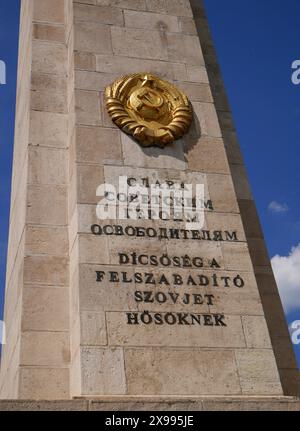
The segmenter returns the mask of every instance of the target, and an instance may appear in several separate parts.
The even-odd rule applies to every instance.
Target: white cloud
[[[276,213],[282,213],[287,212],[289,211],[289,207],[285,204],[282,204],[276,201],[272,201],[269,205],[268,208],[271,212]]]
[[[271,261],[283,305],[286,312],[294,311],[298,309],[300,310],[300,243],[298,246],[293,248],[288,256],[281,256],[277,255],[273,257]]]

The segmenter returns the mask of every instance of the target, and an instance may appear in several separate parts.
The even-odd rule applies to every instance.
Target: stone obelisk
[[[1,362],[0,395],[2,399],[24,399],[67,400],[77,397],[154,397],[158,400],[174,397],[279,397],[299,394],[299,376],[285,319],[243,162],[201,0],[21,0],[19,71],[5,309],[7,343],[4,347]],[[174,85],[188,97],[193,108],[193,122],[188,133],[166,145],[146,147],[112,121],[106,106],[105,89],[122,76],[140,73],[154,75]],[[117,186],[120,177],[149,187],[151,182],[173,184],[203,182],[205,189],[205,224],[201,230],[186,229],[181,221],[171,219],[101,220],[97,216],[98,188],[102,183]],[[161,106],[155,85],[149,93],[140,92],[144,104]],[[143,112],[149,119],[153,112],[152,108]],[[153,79],[145,78],[145,85]],[[145,129],[135,132],[143,135]]]

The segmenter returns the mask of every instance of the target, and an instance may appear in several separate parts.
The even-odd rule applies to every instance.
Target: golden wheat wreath
[[[175,141],[183,136],[188,130],[192,121],[192,110],[191,105],[186,95],[169,82],[165,81],[154,75],[149,73],[137,73],[124,76],[117,80],[107,88],[105,93],[108,112],[115,124],[126,133],[132,136],[141,143],[142,146],[152,146],[154,145],[162,147]]]

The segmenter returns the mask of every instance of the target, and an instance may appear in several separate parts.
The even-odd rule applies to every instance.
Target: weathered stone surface
[[[60,25],[52,25],[40,23],[35,23],[33,27],[33,35],[35,39],[61,43],[65,43],[66,39],[66,34],[64,26]]]
[[[195,117],[196,126],[198,133],[203,136],[207,136],[217,138],[221,138],[221,132],[216,112],[214,105],[210,103],[193,102],[193,106]]]
[[[41,254],[67,256],[69,250],[68,237],[68,233],[67,228],[61,227],[50,227],[30,226],[27,228],[26,241],[26,246],[28,255],[35,254]]]
[[[107,54],[112,53],[111,41],[110,36],[110,31],[109,27],[104,25],[91,22],[81,22],[75,24],[75,49],[78,51],[89,52],[97,54]]]
[[[107,349],[95,347],[83,347],[81,350],[82,372],[82,389],[83,395],[122,395],[126,393],[126,389],[123,350],[121,349]]]
[[[179,25],[177,17],[174,16],[155,13],[147,13],[135,11],[131,11],[127,10],[129,11],[124,11],[125,26],[131,28],[138,28],[150,30],[156,29],[157,30],[171,32],[179,32]]]
[[[67,49],[64,45],[60,44],[56,44],[39,41],[35,41],[33,44],[33,51],[32,68],[34,72],[40,73],[44,73],[60,75],[67,75],[67,57],[68,53]]]
[[[68,119],[67,115],[47,112],[31,111],[31,122],[32,126],[30,130],[30,135],[29,140],[32,145],[39,146],[53,147],[60,148],[64,148],[67,146],[68,132]]]
[[[266,350],[236,350],[236,357],[239,373],[242,391],[244,395],[256,394],[265,395],[282,395],[282,389],[278,377],[278,373],[272,349]]]
[[[35,399],[46,400],[62,400],[70,398],[69,391],[69,373],[68,368],[46,368],[22,367],[20,370],[20,391],[19,398],[25,400]]]
[[[84,71],[76,71],[75,76],[75,84],[76,88],[81,90],[100,91],[104,91],[108,85],[109,85],[119,76],[110,74],[94,72]]]
[[[124,164],[128,166],[132,166],[148,168],[155,168],[178,169],[180,170],[186,167],[184,156],[183,141],[179,140],[168,146],[163,154],[159,148],[147,148],[137,147],[137,144],[132,137],[122,134],[121,138],[122,142],[122,147],[124,158]]]
[[[233,352],[227,351],[222,351],[222,359],[215,351],[203,351],[195,349],[190,351],[188,356],[185,351],[171,349],[125,349],[125,363],[127,374],[128,394],[161,395],[167,395],[171,393],[174,395],[200,395],[203,390],[206,395],[236,394],[240,394],[240,386],[236,368],[233,359]],[[185,374],[182,374],[182,366],[183,362],[185,366],[185,373],[189,373],[191,379],[187,380]],[[151,380],[146,377],[150,374],[152,376]],[[168,364],[167,367],[162,367],[161,364]]]
[[[118,56],[96,55],[97,64],[96,68],[98,72],[108,73],[112,73],[120,75],[134,73],[138,70],[145,70],[157,74],[166,79],[185,81],[187,78],[187,74],[185,64],[177,63],[147,59],[131,58],[122,56]]]
[[[167,42],[168,54],[168,59],[171,61],[177,61],[181,58],[181,62],[191,65],[204,65],[203,54],[199,42],[198,38],[195,36],[185,35],[173,33],[168,33],[166,37]]]
[[[84,125],[97,126],[101,126],[102,122],[101,120],[100,105],[100,100],[99,93],[95,91],[90,91],[76,90],[76,118],[77,124]]]
[[[34,0],[34,20],[37,21],[59,23],[63,24],[65,17],[64,12],[65,14],[65,0],[55,0],[51,1],[51,3],[47,0]]]
[[[74,15],[75,21],[86,21],[107,24],[117,25],[122,26],[124,22],[122,11],[120,9],[107,6],[103,6],[99,5],[97,6],[81,4],[74,4]]]
[[[28,176],[28,184],[62,185],[66,184],[67,178],[67,154],[64,149],[50,148],[46,148],[34,146],[29,149],[29,164],[30,166]]]
[[[113,53],[117,56],[125,56],[159,60],[165,60],[167,57],[167,48],[165,40],[161,36],[160,31],[147,31],[147,39],[145,39],[145,31],[142,29],[137,29],[116,27],[112,27],[111,32]],[[178,60],[177,56],[176,60]]]
[[[68,286],[69,275],[66,270],[68,267],[68,259],[60,257],[44,256],[29,256],[24,259],[24,282],[37,284],[57,286]]]
[[[65,226],[67,222],[66,195],[66,186],[38,185],[28,185],[27,210],[27,217],[28,223],[34,224],[35,223],[41,225],[45,224],[52,225]]]
[[[260,316],[244,316],[242,319],[245,336],[247,344],[247,347],[259,349],[260,348],[270,348],[272,347],[270,338],[267,326],[264,317]]]
[[[194,171],[227,174],[229,173],[229,167],[223,145],[223,142],[221,138],[201,137],[193,136],[192,130],[191,133],[184,138],[185,146],[185,153],[189,168]]]
[[[77,147],[76,156],[78,162],[83,162],[101,164],[115,164],[122,163],[122,154],[120,136],[120,132],[116,130],[92,127],[78,127],[76,133],[76,143]]]
[[[93,346],[103,346],[107,345],[107,339],[106,328],[105,315],[104,313],[84,311],[81,314],[81,341],[82,345]]]
[[[66,332],[51,332],[31,331],[22,333],[21,348],[21,356],[20,360],[21,366],[67,366],[70,362],[69,339],[69,334]]]
[[[32,82],[31,103],[32,109],[39,111],[44,111],[56,113],[67,113],[68,107],[66,103],[67,95],[67,80],[65,77],[48,74],[36,73],[32,73]]]
[[[77,184],[77,194],[78,203],[96,204],[101,200],[97,195],[97,191],[98,187],[104,184],[104,180],[103,167],[100,165],[96,165],[80,164],[78,166],[77,173],[78,177]]]
[[[68,331],[69,327],[69,312],[67,311],[69,300],[69,293],[67,288],[63,288],[40,286],[25,285],[23,296],[23,305],[22,328],[23,331],[51,331],[55,332],[64,331]]]
[[[88,411],[88,401],[83,400],[49,401],[19,401],[15,400],[13,401],[0,401],[0,411],[44,411],[42,412],[51,411]]]

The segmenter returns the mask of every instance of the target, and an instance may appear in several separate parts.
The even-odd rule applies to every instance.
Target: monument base
[[[0,401],[0,411],[188,411],[192,412],[207,411],[300,411],[300,398],[288,397],[184,397],[100,397],[93,398],[81,398],[70,400],[45,401],[21,400],[7,400]]]

